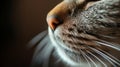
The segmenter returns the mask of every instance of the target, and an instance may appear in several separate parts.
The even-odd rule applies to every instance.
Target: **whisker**
[[[82,60],[82,56],[84,55],[80,56],[80,60]],[[82,63],[82,61],[80,61],[80,66]]]
[[[94,57],[106,67],[108,67],[104,62],[92,53],[90,51],[86,51]]]
[[[115,39],[116,37],[104,35],[99,34],[99,36],[112,39]]]
[[[93,62],[93,58],[92,60],[88,55],[83,52],[83,53],[86,57],[87,58],[96,66],[94,67],[98,67],[94,61]]]
[[[99,48],[98,49],[108,55],[115,60],[120,63],[120,60],[113,56],[109,53]]]
[[[106,46],[117,50],[120,51],[120,45],[118,44],[111,43],[103,40],[99,40],[101,41],[97,41],[98,44]]]
[[[41,40],[39,44],[36,46],[36,50],[34,55],[38,54],[38,52],[39,54],[41,50],[42,52],[42,49],[45,49],[43,48],[49,46],[47,44],[49,43],[50,45],[50,41],[48,40],[48,36],[45,36],[43,40]],[[48,42],[45,42],[46,41]],[[51,46],[52,46],[52,45],[51,44]]]
[[[49,63],[50,57],[52,53],[53,49],[53,47],[49,47],[47,50],[45,55],[43,56],[48,56],[44,58],[43,63],[43,67],[49,67]]]
[[[53,54],[54,57],[57,58],[55,62],[55,64],[60,64],[58,63],[62,61],[61,57],[60,59],[56,53],[56,51],[54,51]]]
[[[106,55],[98,50],[94,48],[90,47],[91,49],[95,51],[95,52],[101,56],[109,62],[115,67],[117,67],[113,62],[113,58],[111,61],[111,58]]]
[[[91,67],[91,65],[89,61],[81,49],[80,51],[81,53],[89,65],[89,67]]]
[[[33,38],[31,39],[33,40],[30,40],[27,46],[27,47],[31,48],[35,46],[38,42],[42,42],[40,41],[42,40],[47,36],[48,32],[47,30],[45,31],[44,31],[41,33],[37,35]]]
[[[50,56],[52,53],[51,53],[54,49],[54,47],[50,45],[49,44],[48,42],[47,45],[46,43],[44,48],[45,49],[43,49],[39,51],[37,51],[39,50],[35,51],[35,53],[33,57],[32,65],[36,64],[38,61],[39,63],[38,64],[41,64],[42,62],[43,66],[44,67],[49,67],[47,66],[49,62]],[[36,63],[34,63],[35,61]],[[49,48],[48,49],[48,47],[49,47]],[[46,49],[47,49],[47,50],[46,51]]]
[[[108,59],[109,59],[113,62],[120,66],[120,62],[119,64],[118,62],[106,55],[106,57],[108,57]]]

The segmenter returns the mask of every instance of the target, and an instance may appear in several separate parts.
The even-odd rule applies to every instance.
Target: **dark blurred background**
[[[0,67],[29,67],[32,57],[33,51],[35,50],[31,49],[28,49],[27,47],[27,43],[36,35],[42,31],[46,29],[47,29],[46,16],[47,12],[52,9],[55,5],[61,1],[62,0],[1,0],[0,3]]]

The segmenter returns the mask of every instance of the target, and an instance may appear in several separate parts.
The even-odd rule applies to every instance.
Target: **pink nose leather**
[[[52,30],[56,30],[54,29],[59,25],[60,21],[55,17],[52,16],[48,17],[47,18],[47,22],[49,26]]]

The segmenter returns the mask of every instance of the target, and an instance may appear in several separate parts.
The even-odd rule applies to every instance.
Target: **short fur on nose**
[[[72,9],[79,5],[80,6],[81,5],[82,6],[84,2],[86,2],[86,0],[78,0],[79,1],[78,3],[71,2],[69,3],[69,2],[65,2],[65,1],[63,1],[57,5],[56,5],[56,7],[53,8],[47,15],[47,18],[46,19],[47,19],[47,22],[49,26],[53,30],[55,30],[55,29],[58,25],[61,24],[64,20],[69,15],[69,13]],[[92,3],[89,4],[83,7],[87,7],[83,9],[87,9]],[[77,1],[77,0],[76,0]],[[82,8],[81,9],[82,9]]]
[[[68,3],[70,2],[67,2],[63,1],[57,5],[47,14],[47,19],[46,17],[47,21],[47,22],[49,26],[52,30],[55,30],[56,27],[63,22],[66,17],[67,16],[68,16],[70,10],[75,7],[76,3],[75,5],[73,2]],[[83,1],[84,1],[85,0],[83,0]],[[73,4],[74,4],[74,5],[73,6]]]
[[[51,10],[48,14],[46,20],[47,18],[47,22],[49,26],[52,30],[56,30],[55,29],[59,24],[61,24],[62,19],[63,20],[67,13],[68,9],[65,8],[67,8],[67,4],[64,2],[62,2],[59,4]]]

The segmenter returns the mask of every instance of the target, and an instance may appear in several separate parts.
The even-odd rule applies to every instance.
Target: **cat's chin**
[[[96,64],[98,63],[98,60],[96,60],[95,58],[89,54],[85,52],[82,53],[77,53],[78,52],[72,51],[72,50],[68,50],[62,47],[60,47],[58,48],[57,52],[59,56],[63,59],[63,61],[65,61],[66,63],[70,65],[73,65],[73,66],[83,66],[83,67],[89,67],[89,64],[93,64],[93,62]],[[97,57],[101,58],[100,56],[93,52],[92,54],[95,54]],[[88,63],[89,60],[89,63]],[[101,63],[100,66],[101,66]],[[60,49],[59,49],[60,48]],[[92,61],[91,60],[92,60]],[[99,64],[98,64],[99,65]],[[98,67],[99,67],[99,66]]]
[[[102,58],[101,56],[94,52],[91,52],[91,54],[88,53],[83,51],[82,53],[76,53],[76,52],[59,47],[60,49],[59,48],[57,52],[61,59],[62,58],[64,62],[65,61],[68,64],[75,67],[79,67],[80,65],[81,67],[89,67],[91,65],[92,66],[93,65],[93,67],[94,67],[94,65],[97,65],[97,67],[102,67],[106,65],[108,65],[109,67],[111,67],[111,66],[109,66],[108,62],[106,62],[104,58]],[[98,63],[101,62],[101,63]],[[93,55],[95,55],[93,56]],[[97,57],[95,58],[95,57]],[[104,65],[104,64],[106,64]],[[91,55],[92,54],[92,55]],[[96,58],[97,58],[97,59]],[[98,59],[99,58],[99,59]]]
[[[83,67],[88,67],[90,66],[81,66],[81,64],[85,65],[87,64],[94,65],[90,67],[106,67],[108,67],[106,66],[111,67],[107,65],[110,65],[114,63],[118,65],[119,65],[119,59],[118,59],[115,57],[114,56],[107,48],[112,47],[110,48],[119,49],[119,47],[113,46],[114,47],[108,46],[112,44],[111,43],[104,41],[100,40],[102,41],[98,41],[96,42],[95,40],[95,44],[97,45],[89,45],[89,43],[88,43],[85,45],[80,45],[85,47],[86,48],[81,48],[81,47],[77,45],[77,46],[76,48],[78,49],[72,49],[74,48],[68,47],[70,46],[74,47],[74,44],[70,43],[72,44],[67,44],[66,42],[62,42],[62,41],[63,40],[58,38],[57,40],[57,36],[55,36],[55,32],[56,32],[57,35],[58,33],[60,32],[56,30],[56,31],[53,31],[49,28],[49,33],[50,31],[49,36],[53,46],[55,47],[58,55],[61,59],[70,65],[77,66],[75,65]],[[96,66],[98,62],[99,65],[100,63],[100,66]],[[108,47],[105,47],[107,43]]]

